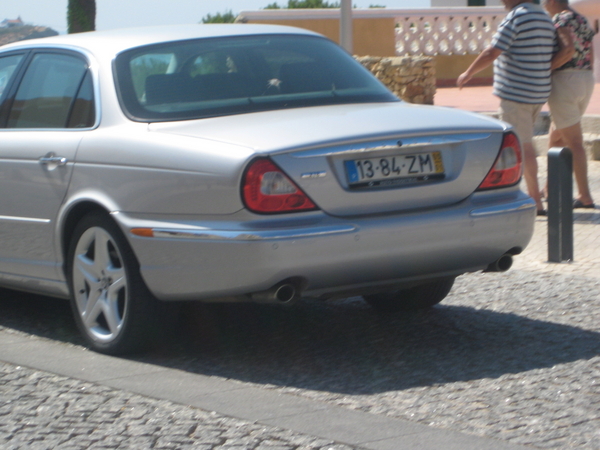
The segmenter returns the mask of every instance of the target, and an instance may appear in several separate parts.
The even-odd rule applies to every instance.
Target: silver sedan
[[[139,350],[152,341],[164,304],[186,300],[290,303],[302,297],[326,299],[360,294],[374,307],[387,312],[435,306],[449,293],[455,277],[468,271],[507,270],[532,237],[536,209],[532,200],[519,190],[523,158],[517,137],[507,124],[467,112],[403,103],[337,45],[319,35],[295,28],[254,25],[195,25],[87,33],[29,41],[3,46],[0,54],[0,286],[71,299],[75,319],[91,349],[114,354]]]

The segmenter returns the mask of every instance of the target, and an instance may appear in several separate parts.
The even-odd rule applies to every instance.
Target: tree
[[[90,31],[95,31],[96,8],[96,4],[95,0],[69,0],[68,3],[67,19],[68,27],[68,33],[76,33]]]
[[[326,0],[288,0],[288,4],[287,7],[283,7],[283,9],[301,9],[318,8],[322,9],[331,8],[340,8],[340,2],[330,2]],[[281,7],[275,2],[268,5],[264,9],[281,9]]]
[[[288,0],[287,6],[281,6],[276,2],[268,4],[264,9],[306,9],[317,8],[321,9],[336,8],[342,7],[339,1],[334,1],[330,2],[326,0]],[[208,14],[202,19],[202,23],[231,23],[235,21],[235,17],[231,10],[222,14],[218,13],[215,15]],[[386,8],[382,5],[370,5],[369,8]]]
[[[222,14],[218,13],[214,15],[208,14],[202,19],[202,23],[233,23],[236,17],[231,10],[229,10]]]
[[[276,1],[272,3],[267,5],[264,9],[296,9],[319,8],[323,9],[332,8],[340,8],[340,2],[329,2],[325,0],[288,0],[288,5],[285,7],[280,7]],[[370,8],[386,8],[382,5],[375,4],[368,7]],[[356,5],[353,7],[356,8]]]

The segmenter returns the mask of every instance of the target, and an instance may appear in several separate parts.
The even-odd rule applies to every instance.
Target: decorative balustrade
[[[504,9],[496,7],[471,7],[467,8],[435,8],[416,10],[391,10],[396,20],[396,51],[398,55],[427,55],[478,54],[489,45],[499,24],[506,14]]]
[[[397,55],[428,55],[477,54],[489,44],[502,18],[507,14],[502,7],[450,7],[444,8],[410,9],[353,9],[353,19],[395,19],[395,46]],[[341,12],[337,9],[309,9],[303,10],[282,9],[276,10],[243,11],[237,20],[254,22],[267,21],[310,21],[322,19],[339,19]]]

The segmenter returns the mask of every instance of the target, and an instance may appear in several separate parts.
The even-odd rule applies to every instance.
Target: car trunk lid
[[[320,208],[332,215],[349,215],[372,214],[437,207],[453,204],[466,198],[475,191],[492,166],[500,148],[505,125],[486,117],[456,110],[409,105],[404,103],[354,105],[308,108],[251,114],[198,121],[167,124],[151,124],[151,130],[190,135],[248,146],[254,149],[257,156],[269,156],[312,200]]]

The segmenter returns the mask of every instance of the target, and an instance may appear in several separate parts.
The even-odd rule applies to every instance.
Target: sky
[[[173,24],[198,23],[208,14],[222,13],[230,10],[235,14],[247,10],[258,10],[275,1],[282,6],[287,5],[287,0],[102,0],[96,0],[97,11],[96,22],[96,30],[103,30],[134,26],[167,25]],[[50,27],[62,34],[67,30],[66,15],[68,0],[0,0],[0,21],[4,19],[15,19],[20,16],[24,23]],[[367,8],[372,4],[385,5],[388,9],[417,8],[426,8],[430,6],[430,0],[353,0],[353,4],[360,8]]]

